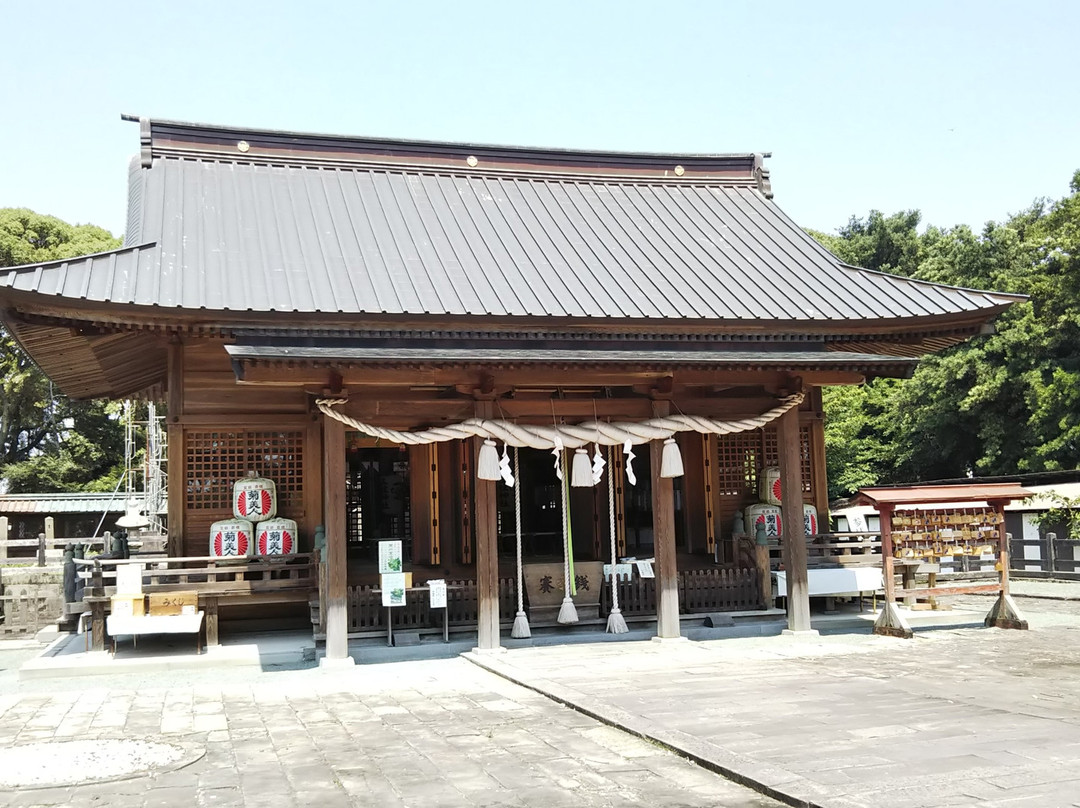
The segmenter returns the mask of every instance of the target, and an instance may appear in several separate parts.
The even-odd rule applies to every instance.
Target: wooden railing
[[[880,533],[874,532],[814,533],[806,536],[807,568],[824,567],[863,566],[881,566],[881,546]],[[770,567],[774,570],[778,569],[782,562],[781,539],[771,538],[769,542]],[[753,537],[747,535],[741,538],[749,544],[753,544]]]
[[[110,559],[72,559],[76,580],[76,598],[66,604],[65,611],[78,614],[90,610],[94,650],[104,649],[104,619],[116,590],[116,570],[123,565],[142,564],[142,589],[144,594],[185,591],[195,591],[201,608],[206,611],[206,636],[208,646],[218,643],[218,607],[220,602],[233,601],[246,604],[307,602],[316,596],[318,587],[318,552],[279,556],[255,556],[248,558],[189,557]]]
[[[388,609],[382,606],[382,595],[374,585],[348,586],[348,632],[355,635],[370,632],[385,632],[388,611],[395,629],[433,629],[442,625],[442,611],[430,609],[427,595],[419,592],[426,588],[422,586],[411,589],[404,606]],[[475,626],[478,619],[478,604],[476,582],[471,580],[447,580],[447,619],[450,626]],[[517,608],[515,583],[513,578],[499,578],[499,611],[504,619],[512,620]]]
[[[684,571],[679,573],[678,592],[681,613],[700,613],[726,611],[759,610],[764,606],[759,574],[755,568],[722,568]],[[619,608],[622,613],[633,616],[656,615],[655,579],[635,577],[629,580],[621,579],[617,580]],[[601,616],[609,614],[612,607],[611,583],[606,581],[601,591],[600,606]]]

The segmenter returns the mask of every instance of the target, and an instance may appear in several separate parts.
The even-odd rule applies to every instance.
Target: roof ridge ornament
[[[770,171],[764,165],[764,159],[767,155],[763,153],[754,154],[754,160],[753,175],[759,191],[768,199],[773,199],[770,176]]]
[[[143,168],[148,168],[152,167],[153,154],[152,151],[152,144],[151,121],[147,116],[138,118],[140,130],[140,163]]]

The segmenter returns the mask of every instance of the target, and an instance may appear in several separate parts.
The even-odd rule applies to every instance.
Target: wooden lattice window
[[[718,462],[717,469],[719,493],[723,496],[741,496],[747,494],[756,496],[758,473],[766,467],[779,467],[779,449],[777,427],[766,427],[756,430],[718,436]],[[800,451],[802,486],[804,493],[812,492],[812,469],[810,447],[810,427],[800,426]]]
[[[252,472],[275,481],[279,514],[287,515],[303,513],[303,431],[188,431],[185,436],[185,502],[188,510],[232,510],[231,500],[234,482]]]
[[[761,430],[755,430],[718,436],[717,486],[721,496],[742,496],[748,491],[756,491],[758,469],[765,467],[759,460],[761,452]]]

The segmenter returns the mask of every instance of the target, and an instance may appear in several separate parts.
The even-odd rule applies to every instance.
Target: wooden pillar
[[[818,532],[829,532],[829,508],[828,487],[822,392],[821,387],[812,387],[809,392],[811,412],[802,414],[802,422],[809,430],[811,469],[812,502],[818,513],[819,525],[825,525]]]
[[[440,562],[440,542],[438,444],[432,443],[409,446],[410,492],[411,521],[413,534],[412,563],[419,565],[438,566]]]
[[[478,649],[482,651],[500,649],[499,603],[498,596],[498,566],[496,482],[476,479],[473,483],[475,504],[473,518],[476,542],[475,546],[478,602]],[[492,401],[480,401],[475,404],[476,418],[489,419],[493,417],[494,407]],[[472,438],[473,459],[477,459],[483,438]],[[480,466],[477,461],[471,465],[474,470]]]
[[[656,600],[657,604],[657,637],[664,639],[680,638],[681,634],[679,614],[678,579],[675,540],[674,496],[672,479],[660,477],[664,441],[655,440],[650,442],[652,486],[653,536],[654,543]],[[668,415],[670,409],[670,403],[654,402],[658,416]]]
[[[800,425],[798,408],[792,408],[777,420],[782,498],[782,555],[786,573],[788,612],[788,629],[792,631],[811,631],[808,586],[806,536],[804,522],[802,486]]]
[[[167,424],[166,435],[168,451],[167,476],[167,555],[183,557],[186,501],[186,449],[182,420],[184,413],[183,378],[184,372],[183,344],[176,339],[168,344],[167,407]]]
[[[326,606],[326,660],[340,664],[351,659],[348,649],[347,570],[345,509],[345,427],[339,420],[323,416],[323,521],[326,538],[327,592],[324,599]]]

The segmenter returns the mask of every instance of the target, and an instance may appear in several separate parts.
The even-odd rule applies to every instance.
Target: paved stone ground
[[[1080,806],[1080,603],[1017,597],[1033,628],[1026,632],[971,627],[918,630],[913,641],[857,634],[672,643],[526,649],[476,662],[564,701],[782,793],[792,802],[849,808],[860,806]],[[953,604],[982,615],[991,607],[989,598],[969,597]]]
[[[10,667],[32,654],[28,647],[9,643],[0,655],[0,723],[0,747],[51,740],[142,738],[205,749],[205,756],[185,768],[106,783],[0,792],[0,806],[108,806],[112,808],[150,808],[158,806],[243,806],[250,808],[366,806],[541,806],[545,808],[638,805],[767,807],[780,804],[700,767],[656,745],[606,725],[486,671],[461,658],[364,666],[336,671],[317,669],[248,673],[233,670],[85,677],[81,679],[18,681]]]
[[[714,774],[725,771],[793,804],[832,806],[1080,806],[1080,601],[1080,585],[1024,584],[1013,587],[1033,629],[1015,632],[968,627],[920,629],[912,642],[869,636],[865,627],[820,637],[767,637],[668,643],[630,642],[515,649],[503,655],[366,665],[340,671],[280,666],[253,673],[225,668],[21,682],[14,669],[38,650],[30,644],[0,643],[0,748],[49,740],[143,738],[206,752],[190,766],[114,782],[58,788],[0,790],[0,808],[15,806],[353,806],[765,806],[780,804]],[[989,609],[987,598],[957,600],[957,623]],[[664,745],[702,762],[700,767],[665,750]]]

